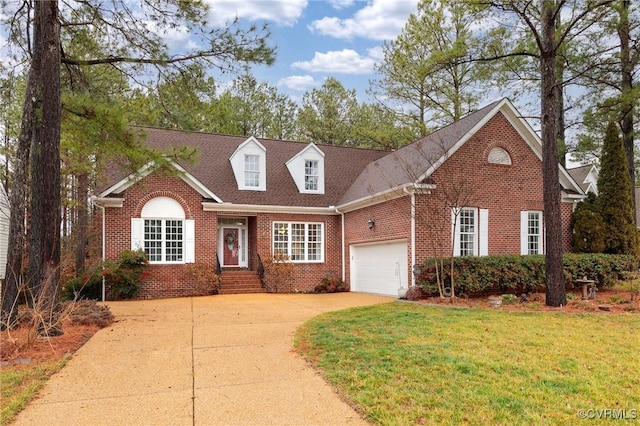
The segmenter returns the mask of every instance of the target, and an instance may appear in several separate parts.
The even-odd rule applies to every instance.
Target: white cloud
[[[221,25],[227,21],[231,21],[237,17],[252,20],[265,20],[274,22],[279,25],[290,26],[295,24],[306,7],[308,0],[270,0],[266,1],[228,0],[206,0],[211,7],[210,16],[211,21],[216,24]]]
[[[342,19],[335,17],[327,17],[314,21],[309,25],[309,29],[313,32],[341,39],[351,39],[355,37],[378,40],[390,40],[395,38],[404,26],[410,14],[417,11],[417,0],[397,0],[393,1],[381,0],[373,0],[354,14],[352,18]]]
[[[349,49],[344,49],[340,51],[330,51],[326,53],[316,52],[313,59],[309,61],[300,61],[292,63],[291,67],[311,72],[339,73],[348,74],[366,74],[372,72],[373,68],[375,62],[373,58],[360,56],[356,51]]]
[[[277,86],[289,88],[289,89],[299,91],[305,91],[312,87],[316,86],[317,83],[312,76],[308,75],[301,76],[299,75],[294,75],[287,77],[283,78],[278,81]]]
[[[327,0],[334,9],[341,9],[346,8],[352,6],[355,2],[355,0]]]

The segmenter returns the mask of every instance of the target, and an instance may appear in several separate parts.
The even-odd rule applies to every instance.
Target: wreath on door
[[[225,241],[227,244],[229,250],[232,250],[234,246],[234,244],[236,240],[235,236],[233,232],[228,232],[225,236]]]

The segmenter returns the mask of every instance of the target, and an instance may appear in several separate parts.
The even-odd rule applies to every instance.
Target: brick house
[[[149,254],[151,274],[138,295],[143,299],[193,295],[192,284],[185,277],[185,264],[220,265],[223,290],[228,290],[239,271],[255,275],[262,259],[277,252],[286,254],[295,265],[295,281],[281,292],[309,291],[325,277],[344,279],[353,291],[397,295],[397,289],[413,284],[412,268],[428,257],[450,253],[452,245],[456,255],[479,255],[544,253],[541,141],[508,100],[503,98],[407,146],[391,152],[307,143],[144,128],[145,144],[164,151],[183,145],[197,149],[197,161],[172,163],[179,173],[167,175],[149,165],[134,175],[110,174],[92,199],[101,208],[107,258],[115,258],[125,249],[142,248]],[[565,249],[571,248],[569,224],[574,204],[584,197],[584,192],[559,164]]]

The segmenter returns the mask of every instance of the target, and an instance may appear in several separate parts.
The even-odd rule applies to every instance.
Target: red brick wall
[[[455,204],[489,210],[489,255],[520,253],[520,210],[543,210],[541,162],[526,143],[501,114],[497,114],[438,169],[432,176],[437,187],[428,194],[417,194],[415,198],[416,214],[416,262],[420,264],[426,257],[449,254],[451,233],[450,210],[445,201],[451,202],[455,193],[464,200]],[[214,265],[217,248],[218,216],[230,216],[229,213],[203,212],[199,194],[178,177],[151,174],[118,196],[125,198],[123,208],[106,208],[107,258],[114,259],[131,245],[131,217],[139,217],[144,204],[152,198],[159,196],[171,197],[182,205],[187,218],[195,220],[195,261]],[[296,263],[295,281],[282,291],[309,291],[325,277],[342,277],[341,243],[341,216],[273,213],[237,213],[233,215],[248,217],[249,245],[249,269],[257,269],[257,254],[263,257],[270,256],[272,248],[272,225],[273,221],[324,222],[324,263]],[[345,279],[349,282],[350,265],[349,250],[351,244],[399,239],[406,239],[408,243],[408,259],[412,259],[411,234],[411,196],[405,196],[345,214]],[[185,277],[184,265],[151,265],[149,278],[139,293],[140,298],[187,296],[194,294],[192,286]],[[512,165],[488,164],[487,157],[493,147],[504,148],[511,156]],[[572,206],[568,203],[562,205],[563,239],[565,250],[570,250],[571,235],[569,228]],[[369,230],[368,223],[371,218],[375,221],[375,227]],[[408,277],[412,272],[408,264]],[[455,187],[464,188],[456,192]]]
[[[311,291],[324,278],[341,278],[341,224],[339,216],[328,215],[291,214],[271,213],[263,213],[257,215],[257,250],[261,257],[265,258],[272,254],[272,222],[303,222],[324,223],[324,263],[295,263],[295,279],[288,286],[279,287],[278,291],[284,292]]]
[[[345,213],[345,270],[346,282],[350,282],[350,245],[354,244],[399,239],[406,239],[408,249],[407,258],[411,260],[411,196],[404,196],[399,198],[381,203],[367,208]],[[368,224],[370,219],[375,220],[375,226],[370,230]],[[411,278],[411,265],[407,265],[409,276]]]
[[[341,277],[341,228],[340,217],[335,215],[262,214],[248,213],[219,213],[202,210],[202,197],[179,177],[165,176],[161,174],[153,174],[146,177],[119,196],[124,198],[123,208],[106,208],[106,255],[108,259],[116,259],[122,251],[131,248],[131,218],[139,217],[146,202],[155,197],[162,196],[173,198],[180,203],[184,210],[187,219],[195,219],[195,263],[203,263],[215,269],[218,244],[218,216],[237,216],[248,217],[249,249],[249,269],[257,270],[258,262],[256,254],[264,258],[271,254],[272,246],[271,230],[273,221],[296,222],[320,222],[324,224],[324,263],[296,263],[295,279],[290,285],[279,290],[285,292],[310,291],[325,277]],[[144,282],[138,295],[139,298],[155,298],[189,296],[195,294],[192,283],[186,278],[185,265],[164,265],[152,264],[149,268],[150,275]]]
[[[449,254],[451,249],[451,213],[445,202],[488,210],[489,255],[520,254],[520,212],[524,210],[543,211],[543,186],[541,161],[502,114],[497,114],[433,174],[433,180],[437,187],[428,194],[416,196],[416,260],[419,264],[426,256],[433,256],[440,246],[445,248],[444,253]],[[566,251],[570,249],[570,223],[572,204],[562,204],[563,237]],[[488,154],[496,146],[508,151],[512,165],[490,164],[487,160]],[[432,243],[433,227],[442,244]],[[434,223],[440,211],[446,223]]]
[[[416,246],[416,264],[422,263],[426,257],[449,256],[451,252],[451,217],[450,204],[489,210],[488,236],[488,255],[520,254],[520,213],[524,210],[543,211],[543,189],[541,161],[502,114],[497,114],[439,168],[432,176],[437,189],[415,193]],[[346,240],[346,272],[348,281],[350,272],[349,255],[349,244],[403,238],[408,240],[408,259],[411,259],[411,235],[410,231],[411,207],[411,196],[404,197],[345,214]],[[563,202],[562,211],[564,249],[570,250],[570,223],[572,204]],[[496,147],[504,148],[511,157],[511,165],[491,164],[487,161],[489,152]],[[373,231],[367,228],[368,218],[375,218],[376,226]]]
[[[173,198],[180,203],[185,212],[185,218],[195,220],[195,259],[197,263],[204,263],[215,268],[215,256],[217,249],[217,214],[213,212],[205,212],[202,208],[202,197],[179,177],[167,176],[160,173],[149,175],[119,195],[124,201],[122,208],[106,208],[106,256],[109,260],[118,258],[121,252],[131,248],[131,218],[139,218],[146,202],[153,198],[161,196]],[[185,277],[185,265],[160,265],[154,264],[149,267],[150,276],[145,280],[138,294],[138,298],[156,298],[184,296],[194,294],[193,285]]]

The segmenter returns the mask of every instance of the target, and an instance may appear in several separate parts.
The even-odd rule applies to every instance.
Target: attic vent
[[[492,164],[497,164],[510,165],[512,164],[511,159],[507,151],[502,148],[497,147],[492,149],[489,153],[488,158],[488,162]]]

